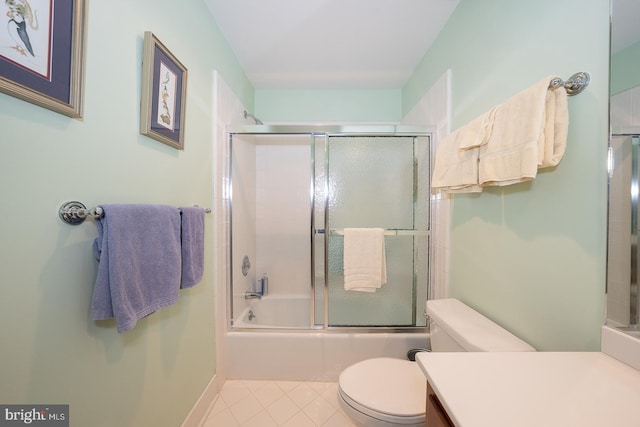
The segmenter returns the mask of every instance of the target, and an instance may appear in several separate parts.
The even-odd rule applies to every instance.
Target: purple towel
[[[97,221],[98,236],[94,244],[94,250],[99,263],[92,301],[92,313],[94,321],[115,318],[118,332],[122,333],[133,328],[137,320],[174,303],[178,300],[181,276],[180,217],[178,209],[170,206],[156,205],[133,204],[129,205],[102,205],[104,217]]]
[[[205,209],[198,207],[180,207],[181,217],[182,268],[181,281],[181,288],[189,288],[200,282],[203,276],[204,254],[204,227]]]

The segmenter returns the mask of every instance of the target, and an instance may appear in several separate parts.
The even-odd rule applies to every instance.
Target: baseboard
[[[180,427],[200,427],[203,425],[214,406],[218,395],[218,383],[217,376],[214,375],[193,407]]]

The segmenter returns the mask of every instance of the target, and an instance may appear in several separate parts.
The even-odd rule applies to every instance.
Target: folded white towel
[[[554,90],[548,86],[554,77],[548,77],[514,96],[496,108],[492,131],[487,143],[480,156],[479,167],[479,182],[480,186],[493,185],[504,186],[530,180],[536,177],[537,169],[557,165],[565,152],[568,127],[567,93],[563,86]]]
[[[380,228],[344,228],[344,252],[343,256],[344,270],[344,289],[353,291],[374,292],[387,282],[384,235],[384,230]]]
[[[490,110],[452,133],[439,144],[436,152],[432,177],[432,188],[449,193],[474,192],[482,192],[478,182],[478,166],[480,151],[480,147],[487,143],[492,128],[495,109]]]

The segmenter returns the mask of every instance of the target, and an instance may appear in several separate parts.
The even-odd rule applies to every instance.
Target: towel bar
[[[570,77],[567,81],[563,81],[562,79],[558,78],[553,79],[550,83],[550,87],[557,88],[564,86],[567,92],[567,96],[572,96],[578,94],[584,90],[588,85],[590,81],[590,75],[586,72],[578,72]]]
[[[77,225],[83,223],[88,218],[99,219],[105,214],[103,210],[99,205],[89,210],[83,203],[76,201],[69,201],[60,206],[58,213],[61,220],[66,223],[72,225]],[[204,213],[211,214],[211,209],[206,208]]]
[[[429,236],[429,230],[422,230],[400,229],[385,229],[384,234],[386,236]],[[334,236],[344,236],[344,230],[330,229],[328,234]],[[327,234],[324,229],[315,229],[315,234]]]

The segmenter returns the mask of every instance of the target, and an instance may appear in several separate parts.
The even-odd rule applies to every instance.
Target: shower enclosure
[[[391,126],[349,127],[339,126],[250,126],[232,130],[229,134],[229,165],[227,180],[229,250],[228,299],[229,327],[233,330],[256,329],[296,329],[317,331],[342,328],[424,330],[424,304],[429,292],[430,187],[430,133],[426,128]],[[373,293],[344,290],[343,266],[344,228],[383,228],[386,254],[387,283]]]

